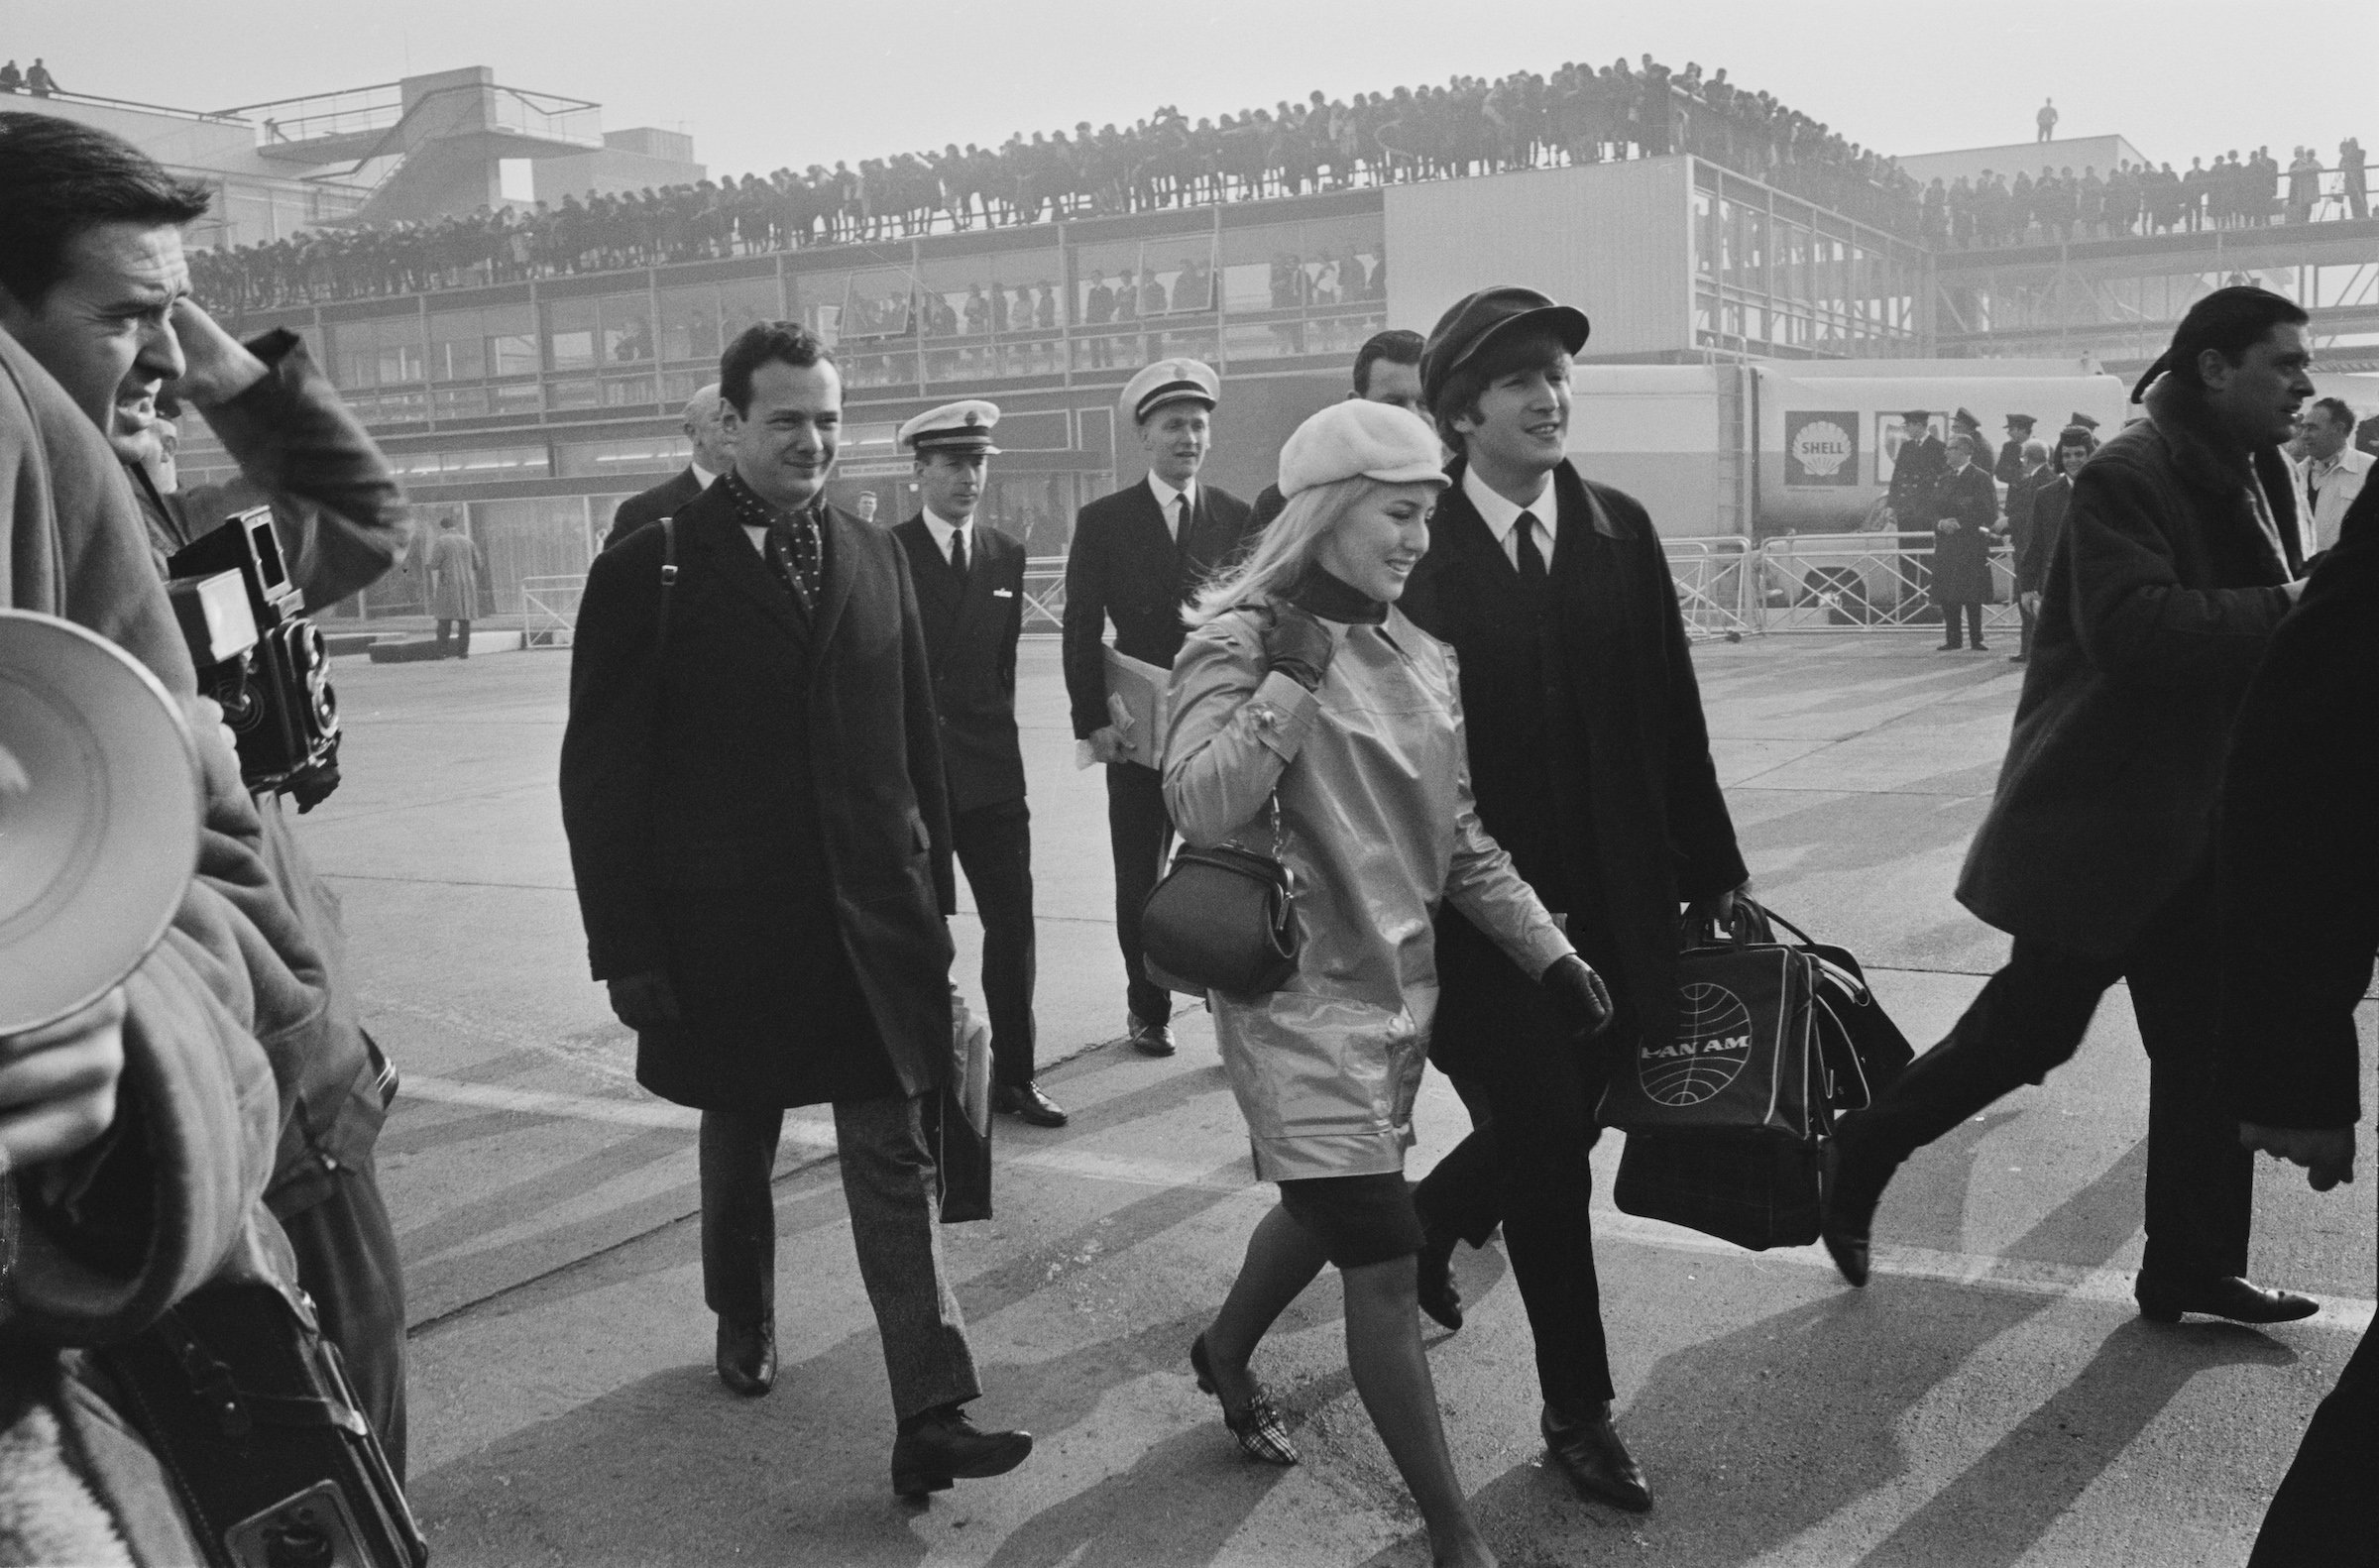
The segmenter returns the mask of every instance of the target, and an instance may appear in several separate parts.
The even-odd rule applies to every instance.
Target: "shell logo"
[[[1850,433],[1832,420],[1815,420],[1800,426],[1793,435],[1791,454],[1795,463],[1811,476],[1822,479],[1834,476],[1852,456],[1853,448]]]

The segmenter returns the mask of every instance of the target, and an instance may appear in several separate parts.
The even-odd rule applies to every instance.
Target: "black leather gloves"
[[[1308,612],[1289,605],[1276,606],[1263,634],[1263,648],[1269,670],[1288,675],[1309,691],[1317,690],[1335,650],[1335,640],[1327,624]]]
[[[1555,961],[1540,977],[1540,982],[1552,995],[1556,1006],[1581,1039],[1590,1039],[1602,1033],[1609,1025],[1616,1010],[1602,977],[1574,952]]]

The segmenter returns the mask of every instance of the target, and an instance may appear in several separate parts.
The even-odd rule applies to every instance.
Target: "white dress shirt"
[[[972,535],[973,521],[971,515],[960,522],[955,524],[944,519],[929,507],[922,508],[923,519],[940,555],[948,564],[951,554],[951,542],[954,536],[964,538],[967,564],[970,572],[976,561],[976,546]]]
[[[689,460],[689,468],[697,479],[700,487],[706,492],[719,476],[707,470],[697,461]]]
[[[1177,500],[1187,502],[1188,511],[1194,512],[1196,480],[1193,476],[1185,486],[1177,490],[1152,472],[1146,476],[1146,482],[1157,502],[1169,533],[1178,543],[1180,527],[1183,515],[1176,507]]]
[[[1511,564],[1518,570],[1519,561],[1516,522],[1525,509],[1535,518],[1534,536],[1548,574],[1553,563],[1558,527],[1557,488],[1549,471],[1544,477],[1543,488],[1536,499],[1525,506],[1511,502],[1480,479],[1475,469],[1465,468],[1462,488]]]
[[[2308,491],[2316,498],[2305,525],[2303,543],[2307,557],[2335,546],[2343,516],[2362,489],[2374,465],[2373,458],[2347,444],[2328,465],[2310,458],[2297,467],[2301,500]]]

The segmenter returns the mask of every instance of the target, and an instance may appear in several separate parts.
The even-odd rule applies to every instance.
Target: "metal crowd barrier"
[[[1663,539],[1662,543],[1688,634],[1693,640],[1740,639],[1742,635],[1759,630],[1756,618],[1756,601],[1747,602],[1746,579],[1756,574],[1756,550],[1752,540],[1743,536]]]
[[[1745,584],[1753,602],[1743,609],[1762,632],[1883,630],[1941,623],[1941,612],[1929,593],[1930,563],[1936,538],[1930,533],[1864,532],[1833,534],[1785,534],[1761,542],[1755,571]],[[1992,546],[1993,603],[1984,607],[1985,629],[2013,629],[2019,624],[2008,548],[2002,540]]]
[[[1027,557],[1024,582],[1023,627],[1028,632],[1055,632],[1061,628],[1065,600],[1066,556]]]
[[[582,575],[531,577],[520,579],[523,649],[570,647],[574,625],[587,578]]]

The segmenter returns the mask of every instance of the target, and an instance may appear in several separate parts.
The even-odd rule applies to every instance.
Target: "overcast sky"
[[[105,6],[93,0],[0,0],[0,57],[43,57],[70,90],[205,109],[364,85],[466,64],[489,64],[505,84],[600,101],[607,130],[652,125],[688,131],[713,173],[737,173],[1005,138],[1013,131],[1130,122],[1169,102],[1195,119],[1321,90],[1333,97],[1409,84],[1649,53],[1675,68],[1695,59],[1886,153],[1911,154],[2028,140],[2043,96],[2055,97],[2063,136],[2120,133],[2154,161],[2270,145],[2283,165],[2303,140],[2329,162],[2348,133],[2378,148],[2379,4],[2349,0],[2279,6],[2236,0],[2069,0],[2019,5],[1908,6],[1846,0],[1704,0],[1629,5],[1560,0],[912,0],[828,4],[799,0],[212,0]]]

